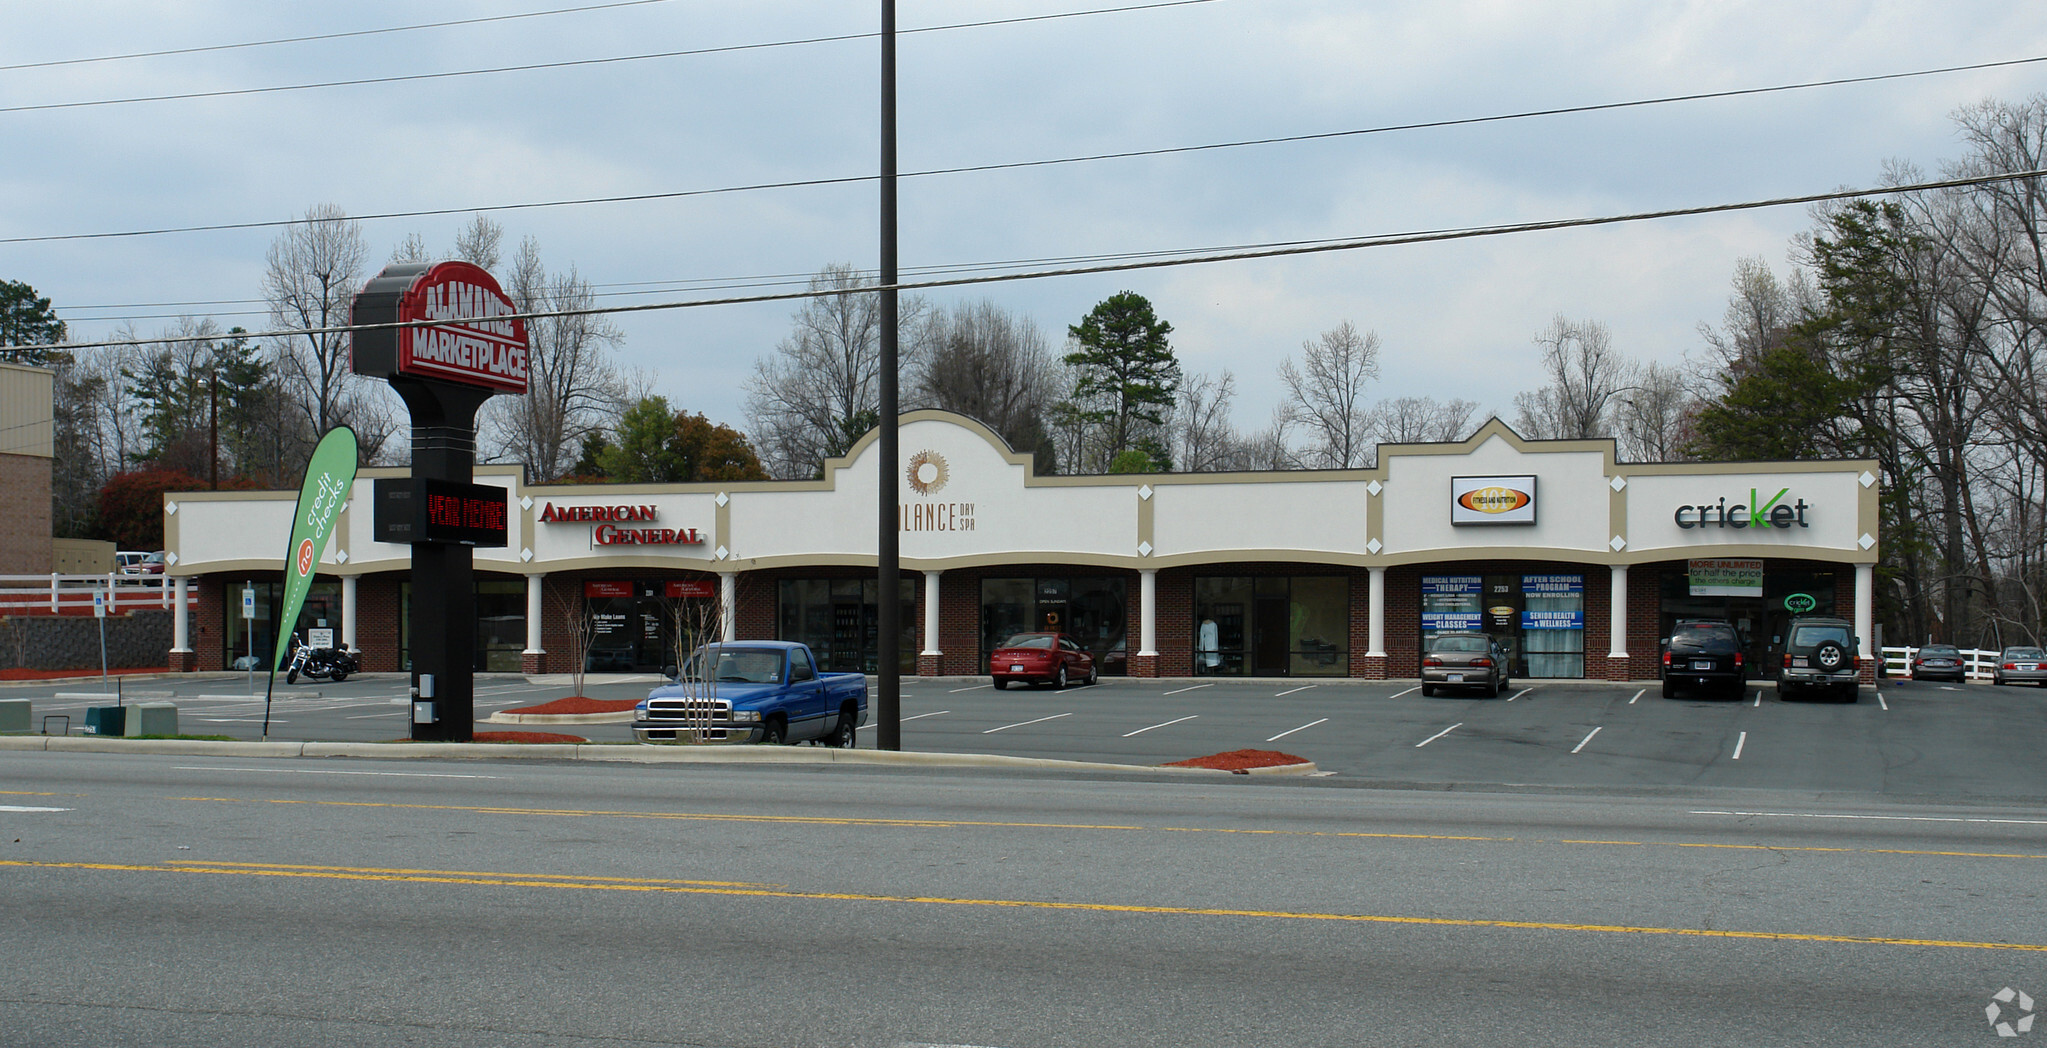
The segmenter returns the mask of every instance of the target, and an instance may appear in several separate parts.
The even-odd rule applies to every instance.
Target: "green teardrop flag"
[[[343,505],[347,500],[357,469],[358,446],[355,434],[347,427],[336,427],[322,438],[309,461],[298,500],[286,556],[284,597],[271,673],[273,681],[287,650],[318,565]]]

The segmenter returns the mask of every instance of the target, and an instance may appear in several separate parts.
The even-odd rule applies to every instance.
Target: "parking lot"
[[[985,678],[908,679],[903,683],[903,749],[1150,765],[1238,749],[1275,749],[1314,761],[1328,779],[1354,783],[1585,785],[1654,788],[1699,786],[2047,800],[2047,690],[1897,681],[1863,687],[1859,703],[1781,701],[1770,683],[1750,684],[1741,700],[1662,698],[1657,682],[1520,681],[1503,697],[1422,696],[1415,681],[1172,681],[1107,678],[1094,687],[993,689]],[[344,684],[279,685],[270,718],[272,739],[354,741],[404,738],[409,729],[401,675],[370,675]],[[128,683],[129,702],[149,698],[178,704],[182,732],[256,739],[262,730],[261,679],[252,697],[243,677],[213,677]],[[601,743],[631,740],[623,723],[549,726],[486,724],[490,712],[544,702],[569,692],[567,686],[506,675],[476,679],[478,730],[521,729],[569,732]],[[6,689],[6,695],[35,697],[35,714],[68,715],[73,735],[84,725],[85,685]],[[584,690],[595,698],[640,697],[657,681],[649,677],[593,678]],[[861,732],[861,747],[874,746],[872,724]]]

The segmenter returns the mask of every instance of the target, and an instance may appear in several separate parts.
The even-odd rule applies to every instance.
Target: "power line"
[[[472,318],[448,318],[418,322],[286,329],[243,333],[245,338],[275,338],[454,324],[475,321],[527,320],[660,311],[870,294],[891,287],[897,290],[920,290],[1243,261],[1553,231],[1969,187],[2047,177],[2047,168],[1868,189],[1855,189],[1633,213],[1311,241],[1279,242],[1236,249],[1131,252],[1130,260],[1055,269],[948,278],[818,291],[810,290],[746,296],[531,312]],[[224,336],[169,336],[146,339],[66,343],[51,348],[74,349],[216,341]]]
[[[617,0],[613,2],[575,7],[372,29],[142,52],[5,65],[0,65],[0,72],[205,53],[288,44],[355,38],[585,12],[669,2],[671,0]]]
[[[906,178],[1002,171],[1358,137],[1404,131],[1436,129],[1758,95],[1940,75],[2047,62],[2047,55],[1911,71],[1611,102],[1375,126],[1364,128],[1033,160],[937,168],[901,173]],[[877,176],[859,175],[769,182],[712,188],[364,214],[350,220],[361,221],[435,217],[588,205],[647,202],[784,189],[829,187],[873,182]],[[307,224],[304,218],[221,223],[136,230],[0,238],[0,244],[33,243],[275,228]]]
[[[553,61],[504,66],[250,88],[237,88],[143,96],[0,107],[0,114],[58,110],[152,102],[181,101],[445,79],[487,75],[572,68],[839,42],[875,38],[875,31],[786,40],[587,59]],[[900,35],[1000,26],[1095,15],[1224,2],[1220,0],[1161,0],[1151,3],[900,30]]]

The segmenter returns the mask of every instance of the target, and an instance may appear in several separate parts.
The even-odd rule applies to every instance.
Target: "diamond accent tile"
[[[1146,557],[1150,556],[1154,548],[1148,541],[1139,543],[1138,550],[1140,555]]]
[[[1617,535],[1612,538],[1609,544],[1610,548],[1615,552],[1619,552],[1625,548],[1627,543],[1624,537]]]
[[[1367,483],[1366,489],[1370,495],[1375,496],[1379,495],[1383,488],[1380,482],[1375,479]]]
[[[337,563],[346,564],[349,559],[349,553],[344,549],[335,551],[335,560]]]
[[[1627,487],[1627,481],[1625,477],[1616,475],[1610,481],[1609,485],[1611,489],[1617,493],[1623,490]]]
[[[180,559],[175,552],[166,552],[166,565],[175,565]]]
[[[1858,540],[1858,545],[1864,550],[1868,550],[1875,544],[1876,540],[1866,532]]]
[[[178,510],[178,504],[174,501],[165,503],[165,511],[167,515],[174,516]]]
[[[719,508],[722,508],[729,504],[730,499],[727,493],[719,492],[714,501]]]
[[[1367,541],[1366,548],[1369,553],[1376,554],[1384,547],[1378,539],[1374,538]]]
[[[715,558],[722,561],[729,558],[730,554],[726,546],[720,545],[715,552]]]
[[[1873,485],[1877,479],[1874,475],[1866,471],[1859,476],[1858,480],[1862,487],[1867,488]]]
[[[1147,483],[1138,489],[1138,493],[1141,500],[1149,500],[1154,493],[1152,488]]]
[[[530,510],[533,504],[533,501],[530,496],[522,496],[520,503],[522,510]]]
[[[533,551],[529,548],[522,548],[519,559],[523,562],[530,562],[534,556]]]

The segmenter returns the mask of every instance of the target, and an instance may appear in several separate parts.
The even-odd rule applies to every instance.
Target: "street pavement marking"
[[[1420,748],[1429,744],[1443,737],[1453,731],[1462,726],[1464,722],[1459,722],[1416,744],[1414,748]]]
[[[1762,696],[1762,692],[1759,688],[1755,693],[1752,705],[1756,708],[1760,708]]]
[[[174,766],[173,770],[191,770],[195,771],[294,774],[352,775],[357,776],[412,777],[473,779],[499,779],[505,777],[482,774],[452,773],[429,773],[316,769],[305,769],[254,767]]]
[[[1646,693],[1647,689],[1645,688],[1640,690],[1628,700],[1628,704],[1633,704]]]
[[[972,687],[957,689],[952,689],[947,693],[954,694],[971,691],[987,689],[994,687],[992,682]]]
[[[1198,715],[1191,715],[1170,721],[1142,728],[1122,736],[1124,738],[1130,738],[1148,731],[1195,719],[1197,719]]]
[[[1586,736],[1581,741],[1570,753],[1576,754],[1582,750],[1603,728],[1603,726],[1595,726],[1590,733]]]
[[[1530,693],[1534,689],[1530,688],[1524,688],[1507,699],[1506,701],[1511,702]]]
[[[1731,760],[1740,760],[1747,736],[1747,731],[1740,732]]]
[[[1888,711],[1889,707],[1882,692],[1878,690],[1874,693],[1878,699],[1880,706],[1883,710]]]
[[[1397,698],[1419,690],[1419,685],[1417,685],[1393,694],[1388,698]]]
[[[29,806],[0,805],[0,812],[17,813],[52,813],[69,811],[74,810],[68,808]]]
[[[1070,713],[1061,713],[1026,721],[1002,726],[986,730],[983,734],[995,733],[1010,728],[1029,725],[1060,718],[1070,716]]]
[[[1694,810],[1689,814],[1702,815],[1748,817],[1801,818],[1856,820],[1973,823],[2027,825],[2047,825],[2047,819],[2002,819],[1975,817],[1943,816],[1906,816],[1793,812]]]
[[[1268,742],[1272,742],[1308,728],[1327,722],[1329,718],[1321,718],[1300,726],[1296,728],[1285,731],[1266,740]]]
[[[349,720],[360,719],[371,719],[397,717],[404,717],[408,715],[405,711],[394,711],[382,713],[365,715],[354,715],[344,718]]]
[[[1160,693],[1166,696],[1174,695],[1194,690],[1198,690],[1215,686],[1212,684],[1205,683],[1183,688],[1177,689]]]
[[[938,711],[906,717],[899,718],[901,722],[948,714],[952,711]]]
[[[1282,697],[1302,691],[1309,690],[1320,686],[1317,685],[1306,685],[1277,693],[1272,697]]]
[[[752,898],[772,898],[824,902],[869,902],[935,906],[1153,915],[1171,917],[1216,917],[1620,935],[1649,935],[1700,938],[2047,953],[2047,944],[1795,932],[1465,918],[1014,899],[988,899],[797,890],[723,882],[664,881],[554,874],[529,874],[307,866],[177,860],[162,864],[0,860],[3,867],[118,872],[142,872],[603,891]]]

